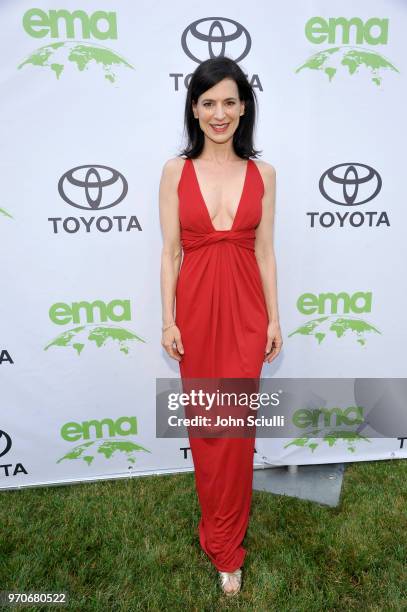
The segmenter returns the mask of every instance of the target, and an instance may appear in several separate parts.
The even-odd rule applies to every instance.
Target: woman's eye
[[[213,103],[207,102],[202,105],[206,108],[213,105],[211,104]],[[235,102],[234,101],[231,101],[227,102],[228,107],[229,106],[231,106],[235,105]]]

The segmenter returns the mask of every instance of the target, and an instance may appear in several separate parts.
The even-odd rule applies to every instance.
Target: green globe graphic
[[[0,215],[7,216],[5,217],[13,218],[11,214],[10,214],[4,209],[0,208]]]
[[[356,340],[356,342],[363,346],[366,344],[366,335],[369,333],[381,333],[376,327],[360,319],[353,317],[348,317],[332,315],[330,316],[325,316],[312,320],[301,326],[287,336],[290,337],[296,334],[307,336],[314,336],[319,344],[323,342],[327,336],[333,334],[338,338],[342,338],[346,336],[350,336]]]
[[[82,460],[90,466],[98,455],[106,459],[110,459],[116,455],[122,454],[128,462],[134,464],[138,453],[142,451],[150,453],[152,452],[142,446],[126,440],[103,439],[99,440],[86,442],[76,446],[57,461],[59,463],[65,460]]]
[[[36,50],[25,60],[17,67],[20,69],[24,66],[29,65],[44,68],[53,71],[58,80],[68,65],[73,65],[78,71],[97,70],[101,71],[105,79],[112,83],[116,82],[117,76],[116,72],[118,68],[126,68],[135,69],[127,61],[109,49],[98,45],[86,43],[79,41],[71,41],[53,43],[42,47]]]
[[[136,341],[145,343],[145,340],[141,338],[132,331],[117,326],[109,325],[96,324],[81,326],[62,332],[43,349],[46,350],[51,347],[71,347],[80,355],[88,342],[94,343],[97,348],[105,347],[109,343],[113,343],[118,347],[120,351],[127,355],[130,351],[130,342]]]
[[[297,73],[304,69],[321,71],[326,74],[330,83],[340,71],[344,71],[351,76],[360,73],[360,69],[363,68],[369,72],[371,81],[378,86],[380,86],[385,71],[393,71],[399,73],[396,67],[392,64],[380,54],[369,49],[364,49],[360,47],[345,46],[343,47],[335,47],[321,51],[313,55],[302,65],[295,72]]]
[[[332,430],[322,434],[323,429],[317,429],[295,439],[285,445],[284,448],[291,446],[305,447],[310,449],[313,453],[324,441],[331,448],[337,444],[338,440],[343,440],[346,444],[348,452],[356,452],[356,443],[361,442],[371,442],[369,438],[353,431],[343,430]]]

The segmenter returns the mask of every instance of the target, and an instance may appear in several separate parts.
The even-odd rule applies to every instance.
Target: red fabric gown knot
[[[186,253],[187,252],[211,245],[226,241],[240,248],[244,248],[253,251],[255,250],[254,242],[255,240],[255,230],[254,228],[230,230],[215,230],[211,232],[204,232],[200,233],[189,229],[183,228],[181,231],[181,239],[182,247]]]

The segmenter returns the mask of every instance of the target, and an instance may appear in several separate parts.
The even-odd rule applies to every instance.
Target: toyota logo
[[[58,183],[58,190],[61,197],[69,204],[74,207],[87,210],[101,210],[113,207],[119,204],[126,197],[128,190],[128,185],[124,175],[112,168],[102,165],[95,164],[78,166],[66,172],[60,179]]]
[[[218,17],[206,17],[193,22],[183,32],[181,38],[181,44],[185,53],[189,58],[198,63],[208,58],[224,57],[226,52],[228,57],[233,58],[237,63],[249,54],[251,46],[251,38],[248,31],[238,22],[228,18]]]
[[[12,442],[10,436],[4,431],[0,430],[0,457],[1,457],[8,453],[12,445]]]
[[[378,172],[370,166],[360,163],[342,163],[334,166],[325,171],[322,175],[319,182],[319,189],[324,198],[333,203],[345,206],[355,206],[363,204],[375,198],[381,190],[382,184],[382,180]]]

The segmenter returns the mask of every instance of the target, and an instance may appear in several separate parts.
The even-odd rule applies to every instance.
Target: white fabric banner
[[[82,8],[72,2],[3,0],[1,4],[1,168],[0,235],[2,247],[0,343],[1,408],[0,431],[0,488],[188,470],[194,469],[187,440],[155,438],[155,378],[179,376],[178,364],[167,357],[161,346],[161,313],[159,271],[162,242],[158,214],[158,187],[163,163],[182,147],[183,113],[188,78],[200,61],[222,53],[238,61],[256,90],[260,105],[255,144],[277,171],[275,232],[280,318],[285,343],[279,359],[263,368],[262,377],[406,377],[404,307],[407,284],[404,268],[407,252],[404,188],[407,5],[397,0],[307,1],[236,3],[163,2],[120,2],[118,6],[103,0],[85,2]],[[373,439],[368,446],[356,442],[351,452],[346,440],[287,446],[287,440],[257,439],[255,464],[303,464],[407,457],[402,431],[399,438]]]

